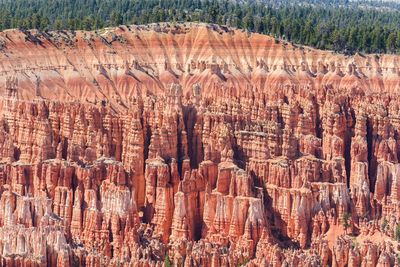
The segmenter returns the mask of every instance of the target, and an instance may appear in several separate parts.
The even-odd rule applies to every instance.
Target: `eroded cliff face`
[[[2,84],[0,141],[0,266],[161,266],[167,256],[175,266],[236,266],[247,263],[251,266],[398,266],[398,243],[394,241],[396,227],[400,220],[399,108],[400,76],[400,58],[396,56],[358,55],[351,57],[276,42],[270,37],[212,26],[192,24],[169,26],[164,24],[138,27],[123,27],[100,32],[57,32],[43,33],[12,30],[1,33],[0,80]]]

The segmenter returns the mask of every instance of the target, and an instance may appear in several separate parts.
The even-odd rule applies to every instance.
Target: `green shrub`
[[[385,217],[382,222],[381,227],[382,231],[385,231],[387,229],[388,225],[388,221]]]
[[[397,224],[397,225],[395,229],[395,239],[398,241],[400,241],[400,224]]]
[[[165,255],[164,263],[164,267],[172,267],[172,264],[169,258],[168,253]]]
[[[350,226],[350,214],[346,212],[345,214],[344,212],[342,219],[342,223],[346,233],[347,233],[348,226],[349,228]]]

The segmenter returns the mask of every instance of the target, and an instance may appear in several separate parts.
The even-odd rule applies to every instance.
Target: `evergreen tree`
[[[84,18],[82,22],[82,29],[87,30],[91,30],[93,29],[94,21],[93,23],[93,18],[91,16],[88,16],[84,17]]]
[[[122,24],[123,20],[121,15],[118,11],[114,10],[113,10],[111,14],[111,25],[113,25],[117,26]]]
[[[55,20],[54,27],[56,30],[60,30],[64,28],[63,25],[63,23],[61,19],[62,18],[58,18]]]
[[[254,29],[253,19],[251,13],[249,13],[251,12],[247,13],[245,17],[243,19],[243,27],[248,30],[250,30],[250,31]]]
[[[393,32],[391,32],[388,36],[388,37],[386,41],[386,49],[387,51],[392,53],[396,51],[396,46],[397,38],[395,33]]]

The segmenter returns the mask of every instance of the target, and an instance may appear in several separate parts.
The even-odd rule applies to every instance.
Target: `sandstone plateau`
[[[9,30],[0,33],[0,266],[163,266],[167,255],[173,266],[399,266],[399,246],[395,234],[400,217],[400,57],[392,55],[356,55],[351,57],[277,41],[267,36],[205,24],[126,26],[94,32],[48,32]],[[347,218],[346,230],[343,218]]]

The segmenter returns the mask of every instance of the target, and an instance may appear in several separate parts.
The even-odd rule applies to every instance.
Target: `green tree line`
[[[400,13],[399,9],[359,8],[354,5],[309,5],[283,4],[275,5],[271,2],[218,0],[58,0],[0,0],[0,30],[15,28],[47,30],[92,30],[124,24],[144,24],[156,22],[200,22],[215,23],[271,35],[277,38],[304,45],[347,53],[363,52],[368,53],[400,53]]]

